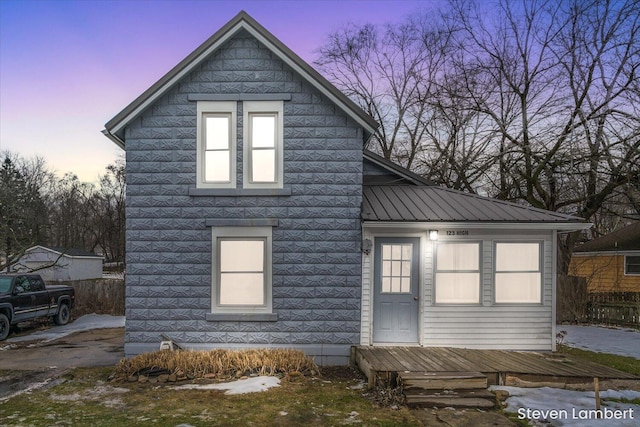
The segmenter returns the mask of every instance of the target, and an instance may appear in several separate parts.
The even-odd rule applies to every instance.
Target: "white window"
[[[236,102],[224,102],[200,101],[197,105],[197,188],[236,188],[236,125],[237,107]]]
[[[625,258],[625,275],[640,275],[640,255],[634,256],[627,255]]]
[[[495,303],[541,303],[542,276],[541,271],[541,242],[533,243],[495,243]]]
[[[442,242],[436,246],[435,303],[464,304],[480,304],[480,242]]]
[[[212,277],[213,285],[212,311],[223,312],[249,313],[254,312],[271,312],[271,256],[272,231],[271,227],[212,227],[213,265]]]
[[[243,136],[243,188],[283,188],[283,101],[244,101],[243,106],[243,121],[244,125]]]

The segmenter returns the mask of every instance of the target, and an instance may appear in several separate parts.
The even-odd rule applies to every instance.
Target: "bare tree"
[[[94,226],[95,220],[95,210],[92,205],[94,201],[93,196],[95,189],[93,184],[81,182],[75,174],[67,173],[57,183],[54,193],[54,198],[51,204],[51,235],[49,240],[52,245],[64,248],[75,248],[89,250],[97,245],[98,237]]]
[[[46,241],[48,230],[48,213],[46,201],[41,192],[51,179],[52,173],[47,170],[44,161],[40,158],[36,158],[30,161],[24,159],[13,153],[7,152],[2,154],[3,162],[0,168],[0,271],[5,270],[11,271],[12,266],[23,256],[26,250],[38,243]]]
[[[352,24],[331,34],[326,45],[319,50],[320,56],[316,63],[324,74],[381,124],[374,137],[374,144],[368,148],[411,169],[419,151],[424,149],[423,142],[426,130],[425,124],[432,120],[432,111],[428,105],[435,89],[436,76],[442,72],[448,50],[449,34],[445,29],[436,27],[425,19],[410,19],[402,25],[378,27],[368,24],[360,26]]]
[[[579,0],[499,0],[491,3],[468,0],[452,0],[437,20],[413,17],[396,26],[351,25],[331,35],[318,60],[323,72],[382,124],[374,142],[378,152],[444,185],[545,209],[578,215],[599,225],[612,224],[611,215],[635,218],[640,210],[640,5],[637,1]],[[559,271],[565,274],[573,246],[581,237],[577,232],[568,235],[562,244]]]
[[[616,2],[602,1],[524,1],[518,2],[499,1],[499,14],[495,21],[490,21],[473,1],[452,1],[452,18],[459,27],[458,47],[466,56],[460,77],[471,83],[467,86],[472,90],[480,75],[484,85],[475,97],[477,111],[492,120],[492,126],[504,141],[499,154],[506,167],[499,169],[498,186],[488,192],[513,200],[522,200],[535,207],[576,214],[590,220],[609,205],[622,188],[637,187],[640,180],[640,117],[638,109],[638,88],[640,65],[640,4],[633,1]],[[566,272],[572,248],[580,236],[578,232],[567,235],[559,265],[560,272]]]
[[[119,159],[113,164],[107,165],[105,174],[101,177],[99,190],[94,194],[95,201],[94,205],[96,222],[94,226],[98,234],[98,242],[102,247],[107,261],[119,263],[124,267],[125,257],[125,200],[126,180],[124,159]]]

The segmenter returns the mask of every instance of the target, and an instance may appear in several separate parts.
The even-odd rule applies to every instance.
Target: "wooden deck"
[[[393,383],[399,372],[480,372],[486,375],[489,385],[505,384],[508,376],[516,377],[526,381],[574,383],[592,382],[593,378],[606,379],[640,380],[640,378],[609,367],[586,361],[575,361],[569,356],[562,354],[519,351],[487,350],[477,350],[443,347],[380,347],[358,346],[353,349],[352,355],[354,361],[367,377],[370,386],[375,386],[377,379]]]

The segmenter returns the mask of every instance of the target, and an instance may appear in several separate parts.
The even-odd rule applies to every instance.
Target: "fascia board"
[[[613,250],[609,251],[600,251],[584,252],[580,252],[574,251],[572,256],[580,257],[599,256],[640,256],[640,250]]]
[[[279,47],[275,45],[261,33],[257,31],[251,26],[246,26],[245,29],[263,44],[265,45],[283,61],[301,75],[317,89],[337,105],[360,125],[372,135],[377,129],[367,122],[358,115],[353,113],[353,109],[337,97],[323,85],[319,82],[318,77],[323,78],[318,73],[318,76],[313,76],[306,70],[299,65],[299,62],[289,56]]]
[[[466,229],[468,228],[494,230],[556,230],[560,232],[568,232],[589,229],[593,225],[590,223],[555,223],[551,222],[547,223],[509,222],[497,222],[493,223],[479,222],[453,222],[405,221],[401,222],[391,221],[362,221],[363,228],[375,229],[380,228],[413,229],[418,227],[426,229],[433,228]]]
[[[216,50],[240,29],[247,27],[241,22],[220,37],[206,49],[181,68],[179,71],[150,94],[143,93],[140,97],[147,97],[141,103],[124,117],[115,123],[109,122],[105,126],[111,135],[115,135],[121,131],[134,119],[168,91],[172,87],[195,68],[200,65],[201,61]],[[132,104],[138,102],[134,100]],[[182,64],[178,64],[178,67]]]

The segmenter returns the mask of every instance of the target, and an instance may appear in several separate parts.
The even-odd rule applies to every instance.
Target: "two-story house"
[[[379,124],[245,12],[241,12],[107,123],[103,133],[126,151],[127,195],[126,355],[157,349],[163,335],[189,348],[291,347],[304,350],[322,364],[346,363],[351,346],[391,344],[483,348],[550,350],[555,346],[555,261],[557,232],[585,227],[580,218],[549,212],[442,188],[362,148]]]

